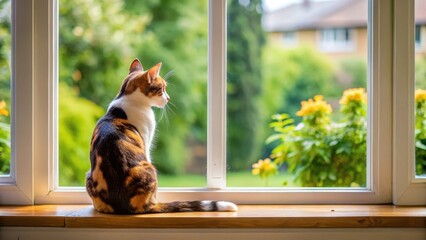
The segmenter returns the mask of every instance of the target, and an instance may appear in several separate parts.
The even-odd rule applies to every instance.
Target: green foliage
[[[260,138],[258,129],[261,127],[260,122],[260,112],[259,97],[262,91],[261,52],[265,40],[261,24],[261,0],[255,0],[244,2],[236,0],[228,1],[228,36],[227,49],[228,47],[227,70],[228,89],[227,96],[227,117],[227,143],[228,147],[227,154],[228,163],[232,171],[236,171],[246,169],[255,153],[260,151]]]
[[[328,57],[314,49],[307,47],[300,47],[292,49],[285,49],[278,45],[267,44],[262,51],[262,67],[263,77],[262,81],[261,106],[259,110],[260,114],[260,122],[264,123],[257,130],[262,139],[266,139],[268,135],[273,133],[267,124],[270,120],[270,116],[278,112],[286,112],[298,122],[302,119],[295,114],[301,101],[319,93],[323,94],[326,98],[330,99],[337,98],[336,92],[339,85],[334,78],[333,66]],[[277,143],[265,145],[262,150],[262,158],[267,157]]]
[[[426,89],[426,56],[422,57],[416,58],[415,65],[415,74],[416,88],[419,89]]]
[[[105,107],[116,95],[123,79],[127,73],[129,64],[136,56],[134,48],[141,44],[140,35],[144,30],[147,20],[144,16],[136,17],[127,15],[122,12],[124,7],[121,0],[113,0],[109,1],[97,0],[61,0],[59,6],[60,21],[59,22],[59,60],[60,68],[59,77],[61,82],[65,82],[79,91],[79,95],[96,103],[101,106]]]
[[[416,111],[416,126],[415,137],[416,141],[415,143],[416,149],[415,147],[416,163],[416,174],[424,176],[426,175],[426,89],[426,57],[416,59],[415,72],[416,88],[418,89],[416,92],[416,103],[415,107]]]
[[[416,175],[420,175],[425,176],[426,174],[426,90],[416,89],[415,102],[415,140],[416,153],[415,151],[416,159]]]
[[[294,90],[296,79],[299,78],[300,72],[303,71],[298,63],[289,59],[293,51],[290,52],[280,46],[271,45],[267,44],[262,51],[262,69],[263,73],[262,88],[262,109],[264,110],[266,118],[263,122],[268,121],[270,116],[281,109],[286,108],[289,104],[286,100],[290,91]]]
[[[158,110],[157,119],[159,119],[158,130],[156,134],[155,149],[152,153],[154,163],[161,174],[182,174],[185,170],[185,163],[189,162],[191,150],[188,146],[187,142],[196,142],[206,146],[207,132],[207,69],[208,1],[176,0],[153,0],[145,1],[125,0],[125,9],[135,16],[142,15],[147,17],[149,21],[145,30],[141,36],[142,40],[142,46],[135,49],[135,53],[142,57],[142,62],[146,67],[163,61],[162,74],[164,75],[172,70],[174,74],[168,80],[168,90],[171,100],[164,112]]]
[[[185,163],[189,157],[188,141],[206,143],[207,79],[207,1],[194,2],[189,0],[181,1],[159,0],[144,1],[118,0],[105,2],[100,0],[79,1],[61,0],[60,5],[60,81],[77,89],[79,96],[92,101],[104,108],[116,95],[122,80],[127,73],[129,64],[134,57],[139,57],[146,69],[158,62],[164,62],[161,72],[163,76],[172,69],[175,74],[168,79],[169,84],[168,91],[171,98],[171,106],[176,108],[169,116],[167,112],[157,111],[159,122],[153,154],[153,159],[160,173],[175,174],[182,173],[185,168]],[[67,151],[66,147],[61,144],[61,151]],[[60,92],[60,98],[66,97]],[[77,151],[86,151],[85,148]]]
[[[11,63],[10,59],[11,53],[11,33],[10,26],[11,8],[11,4],[9,0],[0,0],[0,100],[3,100],[10,104],[10,89]],[[3,121],[9,122],[10,119],[7,116]]]
[[[330,121],[331,107],[319,95],[313,100],[302,102],[302,108],[297,114],[303,118],[301,123],[294,125],[294,121],[288,114],[277,114],[273,116],[273,121],[270,125],[276,132],[267,139],[267,143],[278,142],[277,146],[272,150],[271,157],[278,166],[286,166],[288,172],[294,175],[294,181],[304,187],[336,187],[365,186],[366,180],[366,95],[363,89],[346,90],[340,102],[342,106],[341,111],[344,117],[343,121],[338,123]]]
[[[345,89],[352,87],[359,88],[366,88],[367,84],[366,79],[367,81],[367,64],[365,60],[361,59],[344,59],[339,62],[340,68],[340,86],[339,93]]]
[[[268,158],[264,160],[260,160],[256,163],[252,165],[252,174],[254,175],[258,175],[262,180],[263,178],[265,182],[265,186],[268,186],[269,184],[268,180],[270,177],[275,175],[278,174],[278,167],[276,163],[271,161],[272,160]]]
[[[333,75],[333,68],[331,62],[327,60],[327,57],[315,50],[307,47],[301,47],[289,50],[279,50],[275,48],[271,49],[273,52],[272,56],[281,66],[279,70],[273,68],[267,71],[285,71],[282,77],[282,83],[278,85],[286,84],[282,91],[283,99],[279,107],[278,112],[284,112],[291,113],[291,117],[297,117],[293,114],[299,109],[297,107],[302,100],[307,99],[319,93],[323,94],[325,98],[336,97],[335,88],[336,84]],[[277,85],[273,88],[279,88]],[[276,95],[266,95],[269,96],[277,96]],[[269,79],[265,79],[265,81],[269,81]]]
[[[9,174],[10,172],[10,156],[11,152],[10,143],[10,126],[11,125],[0,122],[0,175]]]
[[[96,122],[104,111],[96,105],[104,107],[113,99],[119,90],[122,80],[127,73],[129,64],[135,57],[133,47],[139,45],[140,41],[137,35],[143,32],[146,20],[143,16],[139,17],[131,17],[122,13],[123,7],[122,0],[114,0],[106,2],[101,0],[60,0],[59,5],[60,20],[59,25],[59,79],[60,83],[59,94],[59,177],[59,184],[65,186],[79,186],[84,185],[86,172],[90,169],[89,151],[91,135]]]
[[[60,84],[59,89],[62,95],[59,99],[59,109],[60,109],[58,122],[59,130],[59,144],[61,147],[59,151],[59,168],[60,180],[59,184],[62,186],[82,186],[85,182],[85,173],[90,170],[90,162],[89,155],[91,135],[98,119],[103,115],[104,111],[92,102],[78,96],[77,92],[64,84]]]
[[[0,0],[0,175],[10,173],[10,158],[11,154],[10,135],[10,118],[7,110],[6,103],[10,103],[10,77],[11,65],[10,67],[11,45],[11,33],[10,26],[11,8],[11,4],[9,0]]]

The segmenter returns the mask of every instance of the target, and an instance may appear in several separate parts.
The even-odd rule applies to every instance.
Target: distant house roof
[[[263,17],[263,25],[265,30],[269,32],[302,30],[322,28],[339,27],[363,27],[367,26],[368,12],[368,0],[341,0],[319,1],[306,0],[299,3],[295,3],[280,9],[270,12],[266,12]],[[416,6],[415,10],[416,18],[418,24],[426,24],[426,0],[416,0]]]

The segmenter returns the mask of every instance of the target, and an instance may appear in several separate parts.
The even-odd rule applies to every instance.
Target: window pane
[[[10,175],[10,160],[11,154],[10,128],[11,90],[11,24],[11,4],[9,0],[0,1],[0,175]]]
[[[426,36],[426,1],[416,0],[415,5],[415,69],[416,84],[415,101],[415,117],[416,115],[415,130],[416,172],[417,177],[426,177],[426,46],[425,42]]]
[[[96,122],[105,112],[109,104],[119,92],[122,81],[127,74],[130,64],[134,58],[140,58],[145,70],[159,62],[163,63],[160,75],[166,76],[168,84],[167,90],[171,98],[170,102],[164,110],[155,109],[157,124],[156,135],[151,153],[153,161],[159,172],[159,185],[163,187],[193,187],[206,185],[207,69],[207,1],[176,1],[172,0],[152,1],[117,0],[112,1],[94,0],[60,0],[59,50],[59,185],[64,186],[84,186],[86,172],[90,169],[89,151],[91,136]]]
[[[234,187],[366,187],[367,98],[366,94],[368,43],[367,25],[368,19],[368,0],[350,1],[335,0],[329,1],[282,1],[280,7],[274,8],[280,1],[272,0],[228,0],[227,101],[227,185]],[[286,31],[292,31],[297,37],[297,47],[289,48],[281,38]]]

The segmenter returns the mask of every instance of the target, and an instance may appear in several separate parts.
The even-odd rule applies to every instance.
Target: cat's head
[[[126,96],[134,101],[140,102],[142,104],[148,104],[152,107],[157,107],[162,108],[166,105],[170,98],[166,91],[167,83],[159,74],[162,64],[163,63],[158,63],[149,69],[145,71],[144,70],[142,65],[138,59],[135,59],[131,64],[129,70],[129,74],[124,80],[122,84],[121,89],[116,99]]]

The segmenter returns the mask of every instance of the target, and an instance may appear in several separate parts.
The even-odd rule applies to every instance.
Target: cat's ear
[[[147,71],[148,81],[148,83],[151,83],[153,79],[154,80],[159,75],[162,64],[161,62],[152,67]]]
[[[135,71],[143,71],[143,67],[139,60],[138,59],[134,59],[130,66],[129,70],[129,74]]]

